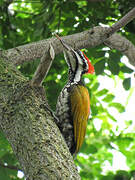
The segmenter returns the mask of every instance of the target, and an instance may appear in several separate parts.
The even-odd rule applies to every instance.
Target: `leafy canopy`
[[[89,91],[91,99],[91,115],[88,124],[86,138],[82,148],[75,162],[78,167],[81,176],[83,180],[94,179],[106,180],[117,179],[129,179],[134,175],[135,165],[134,156],[135,158],[135,136],[133,124],[133,119],[123,118],[122,121],[124,125],[124,128],[120,128],[121,114],[126,111],[126,105],[133,91],[133,87],[131,85],[131,77],[133,74],[133,70],[121,61],[122,55],[120,52],[106,48],[102,45],[97,47],[85,50],[87,55],[91,60],[95,67],[95,75],[86,75],[83,77]],[[51,37],[54,32],[60,33],[61,37],[62,36],[84,31],[100,24],[112,25],[133,7],[135,6],[135,1],[133,0],[125,1],[127,0],[111,1],[113,0],[102,1],[80,0],[76,1],[60,0],[62,1],[54,0],[50,1],[38,0],[24,0],[26,1],[18,0],[8,1],[2,0],[0,2],[0,48],[7,49],[21,45],[37,41]],[[58,95],[67,80],[67,66],[61,53],[55,60],[47,77],[43,83],[47,92],[49,103],[54,111]],[[10,146],[7,141],[2,132],[0,132],[0,162],[6,165],[10,165],[19,166]],[[116,99],[117,91],[116,95],[108,86],[104,87],[102,86],[104,79],[107,79],[115,85],[112,87],[117,87],[118,81],[122,83],[124,89],[129,95],[126,102],[125,101],[121,102],[118,98]],[[120,169],[116,173],[112,168],[106,170],[106,165],[113,166],[113,158],[114,152],[120,152],[126,159],[126,164],[128,168],[128,171]],[[39,59],[35,60],[36,61],[25,63],[17,68],[23,73],[23,75],[31,79],[35,70],[39,63]],[[135,21],[132,21],[118,33],[126,37],[134,43]],[[0,175],[3,180],[15,179],[19,179],[17,176],[17,170],[13,170],[9,168],[0,167]],[[130,130],[126,131],[130,126]]]

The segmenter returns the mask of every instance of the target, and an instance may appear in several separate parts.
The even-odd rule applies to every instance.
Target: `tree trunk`
[[[74,164],[71,156],[61,134],[49,112],[46,109],[46,101],[44,91],[42,87],[38,88],[30,86],[28,81],[21,74],[15,67],[9,64],[5,61],[0,60],[0,126],[5,134],[12,147],[14,152],[18,159],[27,179],[30,180],[43,180],[47,179],[51,180],[60,179],[64,180],[75,179],[79,180],[80,177]]]

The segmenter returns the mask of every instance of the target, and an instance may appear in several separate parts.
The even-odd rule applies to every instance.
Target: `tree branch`
[[[121,30],[119,29],[123,27],[135,18],[135,8],[134,8],[131,10],[123,17],[117,22],[111,26],[108,30],[108,34],[109,36],[118,31],[119,30]]]
[[[23,171],[27,179],[31,180],[60,179],[67,179],[80,180],[80,177],[78,173],[72,157],[64,140],[58,128],[53,120],[51,115],[46,109],[46,105],[47,103],[44,94],[44,89],[41,87],[31,87],[27,81],[16,68],[10,64],[0,59],[0,126],[11,145],[13,150],[21,165]]]
[[[47,75],[50,68],[53,60],[55,56],[54,50],[51,44],[48,51],[48,53],[45,53],[42,57],[39,65],[31,81],[31,86],[39,86],[41,85],[43,80],[46,76]]]
[[[23,171],[21,169],[16,166],[10,165],[4,165],[4,164],[0,162],[0,166],[4,168],[13,169],[11,170],[16,170],[19,171],[17,170]]]
[[[127,56],[129,60],[130,64],[133,64],[131,65],[135,66],[135,46],[128,40],[124,37],[120,36],[120,35],[116,33],[114,34],[104,42],[104,44],[112,49],[116,49],[122,53],[123,54]]]
[[[134,15],[135,10],[134,9],[130,11],[130,12],[119,21],[111,27],[107,28],[98,26],[91,29],[90,30],[63,37],[61,38],[64,40],[73,47],[76,48],[80,49],[85,48],[91,48],[101,44],[104,43],[108,44],[109,41],[109,46],[111,46],[116,49],[120,51],[124,54],[128,56],[130,63],[135,66],[135,55],[134,57],[135,48],[132,43],[125,38],[119,35],[119,39],[117,39],[120,43],[121,44],[125,45],[120,47],[116,46],[112,38],[108,38],[115,32],[118,31],[118,27],[120,28],[119,29],[124,25],[126,24],[135,17],[135,13]],[[42,57],[44,53],[48,53],[49,45],[50,44],[52,44],[56,55],[62,52],[63,48],[60,42],[55,38],[49,38],[51,39],[43,40],[38,42],[32,43],[15,48],[4,51],[2,52],[3,56],[14,64],[17,65],[24,63],[24,62],[33,60]],[[123,18],[126,20],[123,24]],[[122,50],[126,48],[126,51]]]

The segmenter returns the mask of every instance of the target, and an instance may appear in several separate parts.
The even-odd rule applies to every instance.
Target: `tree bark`
[[[74,164],[73,159],[69,152],[64,140],[51,115],[46,109],[47,102],[46,101],[44,91],[42,87],[31,87],[28,82],[15,67],[11,65],[4,61],[0,60],[0,126],[5,134],[12,147],[14,152],[17,157],[24,172],[27,180],[43,180],[47,179],[52,180],[59,179],[75,179],[79,180],[80,177]]]
[[[115,33],[112,36],[108,37],[108,34],[109,28],[105,27],[97,26],[89,30],[74,34],[63,37],[62,38],[66,43],[77,49],[87,48],[91,48],[99,45],[104,43],[106,45],[119,51],[123,54],[127,56],[129,58],[129,62],[134,66],[135,66],[135,46],[127,39],[119,34]],[[57,55],[63,51],[63,48],[61,44],[57,38],[50,38],[48,39],[47,39],[32,43],[13,48],[0,53],[0,56],[4,56],[7,61],[11,62],[16,65],[22,64],[25,62],[35,60],[42,57],[44,55],[42,54],[47,54],[51,43],[54,49],[55,55]]]

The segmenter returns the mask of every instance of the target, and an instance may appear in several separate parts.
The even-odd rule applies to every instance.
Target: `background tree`
[[[125,125],[124,129],[120,129],[119,124],[119,118],[110,112],[110,107],[114,107],[118,112],[116,113],[123,113],[126,109],[126,104],[122,104],[118,101],[115,100],[115,94],[112,93],[109,88],[105,88],[101,89],[102,84],[99,80],[100,75],[105,78],[108,77],[116,82],[116,85],[118,79],[123,82],[124,91],[129,91],[129,96],[133,90],[131,86],[131,77],[135,71],[124,64],[121,58],[124,55],[115,49],[104,49],[105,45],[109,46],[109,41],[104,41],[106,43],[95,47],[90,44],[86,47],[93,47],[87,49],[87,55],[91,60],[95,67],[96,74],[93,76],[84,76],[84,79],[90,92],[91,98],[91,115],[88,125],[86,139],[82,148],[75,162],[78,167],[82,179],[129,179],[134,176],[134,170],[135,163],[134,159],[135,149],[135,139],[133,121],[132,119],[123,119]],[[0,47],[5,50],[33,42],[52,37],[52,34],[56,32],[62,36],[69,35],[87,30],[100,24],[111,25],[117,21],[131,9],[135,6],[135,2],[131,0],[127,2],[124,0],[114,1],[110,0],[106,1],[99,0],[61,1],[25,1],[25,3],[19,0],[9,1],[0,1],[0,34]],[[48,75],[43,82],[50,106],[54,111],[58,94],[66,82],[67,76],[67,67],[62,54],[59,54],[55,59]],[[16,158],[11,148],[2,131],[0,131],[0,174],[3,179],[17,179],[17,173],[20,167]],[[126,158],[127,166],[129,167],[129,171],[109,172],[104,172],[105,162],[108,162],[111,166],[113,158],[113,149],[122,153]],[[39,57],[35,60],[19,64],[17,67],[25,77],[31,80],[36,69],[39,63]],[[122,28],[119,32],[119,34],[131,41],[134,45],[134,35],[135,21],[131,21],[128,25]],[[134,66],[134,58],[130,55],[130,61]],[[95,123],[102,123],[99,129],[96,128]],[[84,39],[83,43],[79,46],[85,48],[85,41],[89,41]],[[17,55],[21,52],[17,47],[16,53]],[[133,127],[127,132],[128,127]],[[127,49],[123,49],[123,53],[127,51]],[[126,46],[119,47],[119,50]],[[71,41],[71,39],[67,37],[67,40]],[[117,42],[118,38],[114,41]],[[78,46],[76,43],[74,46]]]

